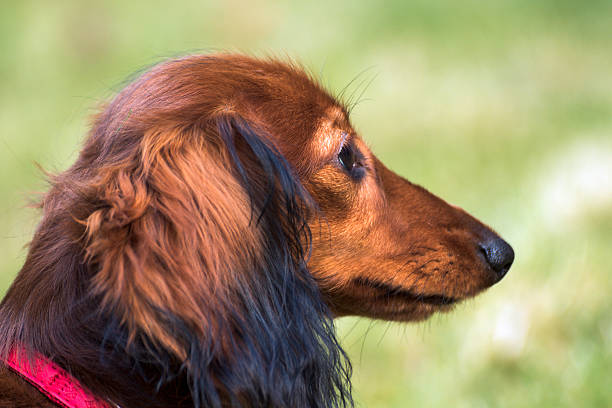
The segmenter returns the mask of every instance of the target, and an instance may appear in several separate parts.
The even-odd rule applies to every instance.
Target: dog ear
[[[102,298],[103,307],[109,309],[129,331],[129,343],[139,336],[171,352],[183,361],[187,356],[186,345],[178,340],[160,312],[177,317],[193,332],[203,334],[203,328],[213,327],[212,317],[205,312],[212,302],[228,299],[227,271],[233,269],[238,260],[249,261],[254,254],[248,243],[257,241],[257,231],[249,226],[248,200],[240,184],[218,164],[221,160],[214,151],[206,148],[199,131],[193,128],[152,129],[143,135],[140,149],[129,163],[100,170],[97,194],[101,200],[99,208],[90,214],[86,221],[87,244],[86,249],[87,260],[94,266],[93,288]],[[235,204],[230,207],[221,205],[229,196]]]
[[[100,205],[86,218],[86,259],[94,269],[93,288],[103,306],[126,332],[120,346],[138,362],[144,347],[166,372],[158,379],[158,387],[183,371],[188,376],[195,405],[219,407],[227,400],[236,405],[247,401],[254,406],[337,406],[350,404],[350,366],[336,339],[330,313],[306,267],[306,256],[311,236],[306,221],[313,204],[290,165],[262,130],[235,114],[222,114],[204,124],[150,130],[143,135],[136,157],[120,165],[109,166],[99,177]]]

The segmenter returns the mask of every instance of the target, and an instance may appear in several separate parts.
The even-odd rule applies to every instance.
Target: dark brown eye
[[[340,164],[349,174],[352,178],[356,180],[360,180],[364,176],[366,172],[363,163],[363,155],[353,146],[349,144],[343,146],[338,155],[338,160]]]
[[[341,165],[350,173],[353,169],[356,163],[356,157],[353,150],[350,146],[343,146],[339,154],[338,155],[338,159]]]

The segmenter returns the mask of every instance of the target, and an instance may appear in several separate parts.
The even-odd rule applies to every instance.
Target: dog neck
[[[14,349],[9,355],[5,362],[7,366],[35,387],[51,400],[65,408],[110,408],[112,405],[93,396],[90,391],[85,388],[72,376],[60,367],[38,353],[33,356],[33,361],[27,360],[27,353],[22,349],[20,350]]]

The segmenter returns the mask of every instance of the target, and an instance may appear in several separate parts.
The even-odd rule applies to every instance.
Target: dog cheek
[[[355,193],[353,183],[343,174],[337,169],[328,166],[312,176],[306,185],[307,189],[317,204],[321,216],[332,222],[337,223],[350,217],[355,198]]]

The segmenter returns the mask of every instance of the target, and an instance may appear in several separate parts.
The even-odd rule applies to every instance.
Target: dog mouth
[[[394,299],[401,300],[405,302],[416,303],[441,307],[453,305],[462,299],[439,294],[422,294],[406,288],[366,278],[356,278],[351,282],[356,286],[369,289],[376,292],[376,300],[385,300]]]

